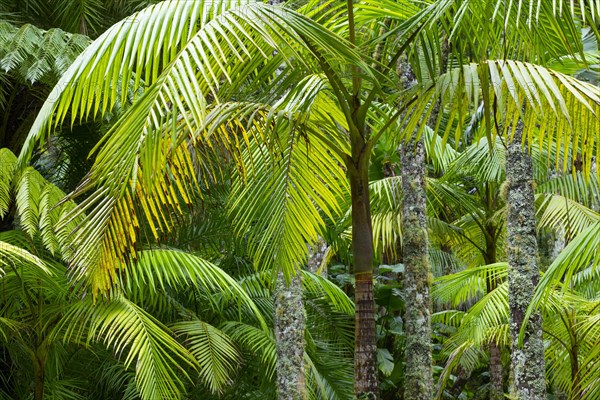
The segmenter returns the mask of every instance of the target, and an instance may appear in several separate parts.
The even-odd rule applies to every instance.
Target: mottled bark
[[[429,293],[431,281],[431,275],[428,257],[428,240],[426,214],[425,181],[425,152],[422,140],[415,142],[406,142],[402,147],[402,177],[403,211],[402,223],[403,229],[403,257],[405,268],[405,302],[406,306],[405,325],[406,338],[405,353],[404,398],[414,400],[431,400],[433,393],[430,305]]]
[[[327,277],[327,272],[326,268],[322,268],[320,272],[318,271],[322,265],[325,258],[328,247],[326,242],[320,237],[315,244],[309,247],[309,254],[307,264],[308,271],[314,274],[319,272],[322,277]]]
[[[521,144],[523,124],[520,120],[516,128],[513,142],[509,144],[507,154],[508,206],[508,257],[509,265],[508,276],[509,288],[510,330],[512,338],[512,350],[511,354],[514,377],[515,395],[520,400],[542,400],[546,398],[544,351],[541,314],[537,313],[533,314],[526,327],[522,347],[517,343],[527,308],[531,302],[534,289],[539,279],[539,273],[537,261],[537,245],[535,225],[534,194],[534,186],[531,158]]]
[[[503,380],[503,376],[501,355],[500,348],[494,343],[490,343],[489,349],[490,357],[489,369],[490,377],[490,382],[489,389],[490,393],[489,400],[504,400]]]
[[[302,281],[300,272],[293,278],[289,285],[286,284],[283,274],[279,272],[275,295],[275,311],[274,326],[276,343],[277,359],[276,371],[277,375],[276,380],[277,400],[305,400],[307,396],[304,366],[304,347],[305,313],[302,295]]]
[[[377,399],[379,395],[378,390],[378,372],[376,355],[377,349],[375,319],[375,307],[373,291],[373,274],[372,259],[373,255],[372,232],[368,185],[368,157],[358,143],[354,143],[353,152],[357,161],[354,165],[354,169],[350,171],[350,180],[352,204],[352,242],[353,264],[355,279],[355,318],[354,391],[357,399]]]

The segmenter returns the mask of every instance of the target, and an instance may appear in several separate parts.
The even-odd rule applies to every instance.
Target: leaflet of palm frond
[[[583,55],[583,49],[579,27],[583,21],[591,21],[600,14],[595,0],[590,0],[583,9],[589,12],[582,12],[574,0],[553,2],[542,2],[531,0],[521,0],[507,3],[502,0],[492,1],[475,1],[453,0],[452,1],[432,2],[423,5],[420,12],[413,14],[408,21],[401,23],[390,35],[404,34],[400,48],[414,40],[415,36],[424,48],[431,40],[428,34],[436,28],[445,31],[452,46],[451,56],[461,59],[471,57],[478,61],[486,59],[490,55],[525,54],[531,61],[540,62],[558,58],[566,54]],[[368,8],[375,10],[384,7],[391,17],[399,20],[403,19],[403,10],[410,10],[404,3],[387,0],[383,2],[363,1],[357,9]],[[436,60],[441,58],[441,52],[438,48],[437,54],[426,57],[429,70],[435,71]],[[565,4],[571,4],[569,11],[563,9]]]
[[[565,236],[567,243],[592,225],[596,223],[600,222],[600,214],[594,211],[578,202],[557,194],[537,194],[535,203],[539,204],[537,209],[538,229],[549,228],[555,231],[563,231]]]
[[[40,273],[52,275],[52,271],[48,267],[45,262],[33,254],[20,247],[5,241],[0,241],[0,255],[3,255],[0,259],[0,274],[5,276],[13,269],[18,268],[23,272],[22,268],[30,269],[34,268],[34,273]]]
[[[463,129],[464,116],[472,112],[483,102],[485,111],[486,127],[485,131],[489,141],[497,134],[501,134],[505,139],[512,139],[516,120],[523,117],[525,129],[523,139],[529,146],[536,141],[551,146],[555,144],[557,149],[567,154],[572,150],[581,153],[584,172],[589,175],[594,154],[598,153],[600,125],[598,114],[600,110],[600,97],[595,86],[537,65],[509,60],[491,60],[476,64],[471,64],[450,70],[437,81],[435,88],[428,91],[421,100],[425,102],[440,98],[450,116],[457,120],[458,128],[455,132],[455,140],[458,141]],[[428,118],[431,110],[420,102],[414,106],[414,112],[404,119],[408,132],[414,132],[418,138],[423,128],[420,122],[423,117]],[[568,158],[564,156],[562,168],[568,169]],[[442,134],[446,141],[451,132],[447,130]],[[523,114],[523,104],[527,105]],[[555,160],[558,168],[559,159]],[[548,156],[553,153],[549,149]]]
[[[341,213],[340,200],[348,190],[344,172],[340,167],[341,160],[334,154],[317,138],[304,139],[301,128],[297,130],[280,122],[281,128],[277,139],[281,144],[282,155],[272,154],[264,144],[251,143],[250,151],[244,152],[245,164],[254,166],[247,174],[245,181],[238,175],[232,184],[232,202],[230,208],[236,230],[241,234],[249,234],[249,249],[258,267],[276,267],[283,270],[288,279],[298,266],[304,264],[307,254],[307,245],[316,241],[319,232],[325,226],[323,214],[333,220],[333,215]]]
[[[139,252],[136,258],[124,272],[120,278],[120,282],[128,295],[134,298],[144,297],[143,292],[150,297],[156,296],[158,292],[166,291],[170,289],[183,290],[187,287],[196,289],[203,292],[214,310],[219,310],[228,302],[234,302],[237,306],[249,309],[253,313],[252,318],[257,320],[266,329],[266,324],[260,312],[249,295],[235,280],[219,267],[193,254],[172,248],[163,248],[146,250]]]
[[[598,279],[600,276],[600,270],[593,265],[591,265],[578,272],[573,275],[571,280],[574,290],[579,294],[584,297],[588,299],[594,299],[600,291],[600,280]]]
[[[158,159],[162,166],[159,170],[148,172],[134,160],[134,172],[137,178],[129,183],[133,191],[128,188],[121,188],[109,179],[105,185],[99,187],[62,217],[57,228],[68,241],[69,245],[65,255],[72,264],[73,273],[76,278],[86,277],[94,289],[94,293],[109,288],[117,279],[116,271],[127,269],[128,253],[133,250],[133,260],[139,247],[142,234],[149,234],[152,239],[159,242],[179,224],[184,208],[192,207],[193,202],[201,192],[196,173],[204,168],[200,177],[211,175],[213,171],[205,171],[211,168],[212,161],[198,167],[191,154],[188,143],[184,142],[175,147],[158,148],[150,157]],[[93,187],[89,177],[99,172],[93,168],[89,176],[75,192],[74,196]],[[79,218],[79,224],[73,224],[73,218]],[[145,178],[147,184],[142,184]]]
[[[440,311],[438,312],[432,313],[432,324],[442,326],[446,329],[448,333],[454,333],[461,324],[463,319],[467,312],[458,310],[449,309],[447,310]]]
[[[336,285],[327,279],[307,271],[302,271],[304,290],[314,298],[324,298],[332,305],[335,311],[350,315],[354,315],[354,303],[348,298],[347,294]]]
[[[192,320],[175,323],[171,327],[178,336],[185,338],[185,342],[186,346],[193,355],[198,363],[199,375],[202,382],[207,385],[210,391],[214,393],[221,392],[227,385],[238,367],[241,356],[233,341],[225,333],[213,326],[196,318]]]
[[[548,268],[540,280],[533,295],[532,301],[525,316],[526,321],[530,318],[532,313],[540,307],[546,299],[557,289],[564,293],[570,291],[572,281],[574,276],[578,276],[578,272],[585,270],[591,266],[595,272],[600,262],[600,222],[596,222],[580,233],[571,241]]]
[[[433,129],[426,127],[424,130],[424,140],[427,158],[433,165],[434,170],[436,173],[443,174],[447,171],[450,165],[459,157],[459,153],[451,146],[446,144],[444,147],[442,138],[433,131]]]
[[[452,184],[443,178],[441,179],[427,178],[427,200],[432,209],[432,214],[439,217],[438,211],[445,212],[451,215],[455,213],[457,214],[464,213],[476,213],[480,212],[480,206],[472,196],[463,188],[458,185]]]
[[[230,321],[226,323],[220,328],[234,340],[252,353],[258,356],[262,361],[266,376],[270,379],[274,378],[276,361],[276,354],[275,339],[271,332],[267,332],[259,328],[239,322]]]
[[[506,164],[504,145],[500,138],[496,138],[490,145],[486,137],[482,137],[463,151],[450,166],[447,173],[442,179],[450,181],[458,179],[463,176],[475,176],[477,183],[486,182],[492,182],[499,184],[504,181],[505,175],[505,162]]]
[[[468,268],[450,275],[446,275],[436,279],[432,288],[432,298],[437,301],[443,304],[451,304],[457,307],[466,302],[477,301],[488,293],[488,287],[495,287],[505,282],[507,275],[507,263],[496,263],[473,268]]]
[[[328,354],[325,352],[320,353],[317,348],[316,351],[309,353],[305,352],[304,358],[307,369],[306,374],[312,394],[312,399],[320,399],[324,398],[331,399],[347,399],[351,398],[353,394],[352,387],[353,376],[352,369],[348,368],[349,362],[340,357],[330,356],[329,358],[323,357],[319,357],[320,354]]]
[[[330,73],[349,63],[358,66],[368,76],[370,69],[357,53],[344,42],[306,18],[294,12],[252,1],[182,2],[171,0],[150,7],[115,25],[96,40],[62,77],[42,109],[23,151],[23,159],[28,159],[36,142],[43,142],[50,128],[64,119],[68,108],[72,120],[81,115],[86,117],[111,110],[116,100],[118,79],[125,83],[134,82],[134,92],[140,87],[158,87],[135,117],[149,127],[168,103],[178,105],[179,109],[193,112],[193,121],[197,126],[202,123],[203,100],[210,96],[215,100],[221,99],[220,92],[224,90],[231,92],[232,86],[244,86],[245,77],[257,75],[263,78],[272,74],[272,70],[262,71],[256,68],[272,57],[278,58],[280,63],[309,67],[299,52],[307,51],[329,66]],[[225,39],[220,42],[213,40],[217,36]],[[127,132],[126,124],[122,124],[122,131]],[[146,66],[138,69],[134,66]]]
[[[509,314],[508,305],[508,282],[503,282],[477,302],[469,311],[463,322],[463,326],[470,327],[472,331],[468,333],[476,342],[480,343],[485,342],[487,337],[486,333],[487,329],[507,323]]]
[[[127,367],[134,365],[137,390],[142,399],[166,398],[179,398],[183,391],[184,381],[190,378],[183,366],[197,367],[196,362],[189,352],[172,337],[169,330],[145,311],[121,296],[113,296],[112,300],[93,303],[93,299],[88,297],[70,305],[55,329],[55,334],[62,334],[63,340],[84,343],[99,341],[111,348]]]
[[[3,218],[7,213],[12,200],[13,182],[17,159],[15,155],[10,150],[2,148],[4,149],[0,149],[0,218]]]
[[[445,248],[443,250],[440,243],[436,243],[433,240],[428,249],[428,253],[434,278],[439,277],[448,273],[454,273],[464,268],[463,262]]]
[[[583,316],[578,325],[578,329],[583,333],[581,336],[589,346],[586,352],[581,352],[583,360],[580,363],[580,373],[579,377],[580,391],[573,394],[579,396],[583,399],[588,400],[594,399],[600,394],[600,390],[596,384],[600,371],[600,365],[598,362],[598,343],[600,343],[600,330],[598,329],[600,318],[600,314],[598,314],[598,301],[590,302],[593,309],[589,316]]]
[[[31,237],[39,234],[46,249],[53,253],[64,251],[68,244],[67,239],[58,228],[61,218],[75,208],[75,203],[71,201],[65,201],[65,194],[54,185],[48,182],[41,174],[31,167],[27,167],[19,174],[13,174],[12,182],[5,181],[0,188],[0,193],[7,188],[12,192],[14,186],[16,210],[20,225]],[[82,218],[76,217],[65,225],[73,228]],[[16,168],[11,169],[9,162],[6,170],[15,172]],[[4,155],[9,154],[8,150],[4,150]]]
[[[451,352],[438,380],[437,388],[436,399],[441,400],[444,394],[444,389],[452,373],[460,366],[467,364],[467,370],[471,370],[475,368],[468,368],[468,367],[481,364],[481,358],[485,358],[485,353],[478,349],[478,347],[469,341],[465,341]]]
[[[597,175],[591,175],[587,177],[580,171],[577,171],[573,174],[569,174],[559,175],[548,180],[540,184],[536,187],[536,193],[546,193],[557,194],[595,210],[600,209],[600,187]]]

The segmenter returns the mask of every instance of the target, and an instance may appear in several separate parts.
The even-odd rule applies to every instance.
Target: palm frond
[[[183,391],[184,379],[190,379],[181,365],[196,366],[195,361],[188,351],[173,338],[165,326],[130,301],[120,296],[114,296],[110,301],[93,303],[90,297],[70,305],[54,332],[55,336],[62,332],[63,341],[91,343],[93,341],[99,341],[112,348],[117,356],[122,357],[126,366],[134,368],[137,389],[142,399],[171,398],[179,398]]]
[[[507,263],[497,263],[478,267],[468,268],[450,275],[441,276],[435,280],[432,290],[432,298],[441,303],[451,304],[455,306],[459,306],[465,302],[476,301],[487,294],[490,288],[494,288],[507,279]]]
[[[596,222],[580,233],[571,241],[548,268],[542,277],[534,292],[531,304],[528,309],[526,316],[527,319],[543,302],[547,298],[558,288],[562,287],[563,292],[568,291],[574,276],[581,277],[576,274],[592,267],[592,272],[596,271],[600,262],[600,222]],[[592,277],[596,274],[593,273],[586,276]]]
[[[558,231],[563,231],[565,236],[565,241],[570,241],[578,234],[582,232],[587,228],[600,221],[600,214],[594,211],[578,202],[556,194],[551,195],[536,195],[536,201],[539,205],[537,210],[538,224],[538,228],[549,228]]]
[[[209,388],[214,393],[222,391],[232,378],[232,375],[237,368],[241,355],[230,338],[220,330],[209,324],[197,319],[186,321],[176,323],[171,326],[175,333],[186,338],[185,341],[186,346],[194,356],[198,364],[199,373],[200,378]]]
[[[556,143],[556,148],[568,155],[569,151],[581,152],[584,172],[589,174],[597,145],[600,128],[600,121],[597,117],[600,106],[600,97],[595,86],[537,65],[511,60],[489,60],[478,64],[471,64],[451,69],[439,79],[435,85],[435,90],[426,91],[422,100],[405,120],[408,132],[415,132],[420,135],[419,130],[415,131],[423,117],[428,117],[432,110],[425,104],[435,99],[440,98],[452,120],[457,120],[454,140],[458,143],[463,127],[463,117],[476,109],[483,103],[484,110],[485,130],[489,140],[499,127],[504,137],[510,139],[514,133],[515,121],[519,118],[523,118],[525,128],[523,140],[529,143]],[[563,157],[563,169],[567,169],[568,157]],[[443,136],[447,139],[451,132],[447,129]]]
[[[0,218],[4,217],[8,211],[9,207],[12,202],[13,180],[17,160],[15,155],[8,149],[2,148],[0,151]]]
[[[216,309],[221,307],[222,301],[233,301],[237,307],[243,307],[249,310],[257,321],[266,329],[266,324],[255,303],[240,284],[219,267],[193,254],[175,249],[152,249],[139,252],[129,267],[123,267],[124,272],[121,280],[127,293],[133,297],[142,299],[146,296],[155,296],[158,291],[166,291],[170,289],[183,290],[190,288],[201,289],[207,296]],[[210,298],[216,295],[217,293],[219,298]]]

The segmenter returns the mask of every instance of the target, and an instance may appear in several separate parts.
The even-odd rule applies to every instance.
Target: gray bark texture
[[[406,344],[405,348],[404,399],[417,400],[431,400],[433,393],[430,305],[429,293],[431,281],[431,275],[428,257],[428,239],[426,215],[425,176],[425,151],[423,141],[415,142],[405,142],[402,148],[402,178],[403,212],[402,222],[403,230],[403,257],[405,268],[405,281],[404,286],[406,311],[405,320]]]
[[[277,281],[275,296],[275,308],[274,325],[277,357],[276,372],[276,388],[278,400],[305,400],[307,396],[304,365],[304,355],[305,341],[304,337],[305,323],[305,313],[302,294],[302,277],[299,271],[287,286],[283,274],[279,273]]]
[[[309,246],[309,254],[307,264],[308,271],[314,274],[317,274],[325,258],[328,247],[326,242],[320,237],[313,246]],[[327,278],[327,271],[324,267],[320,272],[320,276]]]
[[[520,120],[515,130],[514,140],[508,147],[506,164],[508,185],[508,223],[507,227],[508,239],[508,258],[509,264],[508,277],[509,287],[510,329],[512,341],[511,359],[514,376],[515,395],[520,400],[545,400],[546,393],[544,351],[541,314],[537,313],[532,316],[527,325],[522,346],[518,346],[518,338],[527,308],[531,302],[533,293],[539,279],[539,270],[537,262],[538,250],[536,236],[534,200],[534,184],[531,158],[521,144],[524,124]]]

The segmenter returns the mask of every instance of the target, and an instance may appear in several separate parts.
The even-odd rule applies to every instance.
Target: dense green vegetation
[[[425,399],[600,399],[600,275],[600,191],[597,158],[600,147],[599,31],[600,3],[594,0],[423,0],[306,0],[302,1],[190,0],[0,0],[0,398],[13,399]]]

